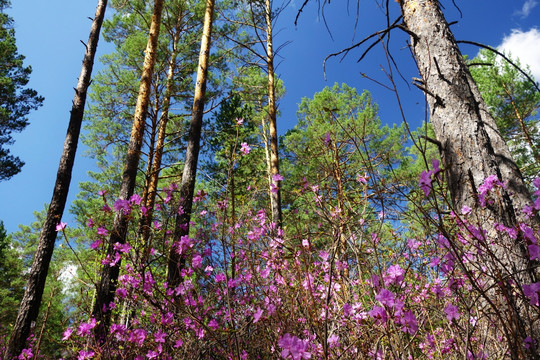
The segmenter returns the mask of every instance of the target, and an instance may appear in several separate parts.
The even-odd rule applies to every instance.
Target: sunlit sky
[[[29,116],[30,125],[21,133],[14,136],[16,141],[10,151],[26,162],[21,173],[9,180],[0,183],[0,217],[9,232],[16,231],[19,224],[30,224],[34,219],[33,212],[43,209],[44,204],[50,201],[68,122],[73,92],[80,71],[84,48],[79,40],[87,41],[91,23],[88,17],[93,17],[97,0],[13,0],[12,8],[7,11],[14,19],[19,53],[26,56],[25,64],[32,65],[33,71],[29,86],[37,90],[45,99],[44,106]],[[380,108],[379,116],[384,123],[400,123],[403,119],[399,116],[396,95],[372,80],[388,85],[388,63],[381,46],[376,47],[362,62],[356,63],[365,47],[351,51],[346,58],[330,58],[326,65],[326,81],[323,72],[322,63],[326,56],[352,45],[375,31],[384,29],[386,21],[381,5],[387,2],[380,0],[359,0],[358,19],[355,1],[333,1],[324,10],[325,23],[315,0],[303,11],[295,27],[294,20],[302,0],[293,0],[276,22],[275,46],[291,41],[280,52],[279,65],[276,72],[283,80],[287,92],[278,105],[282,114],[278,120],[279,133],[283,133],[295,125],[297,105],[303,97],[311,97],[326,86],[344,82],[358,90],[369,89]],[[451,27],[457,40],[475,41],[503,49],[530,66],[536,80],[540,81],[540,3],[536,0],[453,0],[442,0],[447,21],[459,21]],[[398,30],[392,33],[389,48],[405,81],[393,69],[406,117],[412,128],[418,127],[425,117],[423,96],[418,89],[408,85],[417,73],[405,41],[409,38]],[[94,161],[83,156],[85,146],[79,145],[67,208],[78,192],[78,182],[86,180],[86,171],[94,167]],[[479,49],[468,45],[462,47],[462,52],[474,58]],[[112,51],[112,47],[101,41],[98,50],[98,56]],[[390,2],[392,17],[398,14],[398,4]],[[75,220],[66,212],[63,220],[69,224]],[[93,73],[101,68],[98,61]],[[363,77],[362,72],[373,80]]]

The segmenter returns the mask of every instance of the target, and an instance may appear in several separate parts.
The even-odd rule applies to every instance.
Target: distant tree
[[[540,176],[540,120],[538,116],[538,110],[540,106],[540,94],[535,87],[535,85],[513,66],[493,52],[483,48],[478,56],[468,62],[471,73],[486,104],[492,115],[503,138],[508,144],[511,152],[526,181],[531,184],[535,177]],[[519,67],[519,61],[514,61]]]
[[[32,70],[30,66],[25,67],[23,63],[25,56],[18,54],[15,38],[15,31],[12,27],[13,21],[5,12],[6,8],[10,6],[10,0],[0,0],[0,181],[9,179],[20,171],[24,163],[17,157],[11,155],[9,150],[4,147],[13,143],[12,133],[22,131],[28,124],[27,114],[41,106],[44,99],[33,89],[25,88]]]
[[[283,142],[285,147],[284,154],[289,163],[284,168],[286,174],[284,204],[288,209],[287,236],[310,237],[315,246],[329,246],[319,242],[334,238],[338,253],[342,260],[347,260],[347,252],[351,250],[349,243],[362,236],[362,232],[374,224],[378,225],[383,214],[386,219],[395,218],[393,208],[400,195],[396,190],[401,186],[394,178],[393,170],[404,158],[404,145],[407,138],[404,126],[383,126],[377,115],[378,107],[372,100],[369,92],[365,91],[360,94],[355,89],[343,84],[335,84],[332,88],[326,87],[311,98],[304,98],[299,106],[297,126],[286,134]],[[366,221],[359,223],[360,218]]]
[[[12,241],[11,236],[7,235],[3,222],[0,220],[0,272],[2,275],[0,278],[0,337],[6,336],[10,331],[15,321],[18,305],[22,297],[24,290],[24,280],[21,276],[23,267],[22,261],[16,252],[12,245]]]

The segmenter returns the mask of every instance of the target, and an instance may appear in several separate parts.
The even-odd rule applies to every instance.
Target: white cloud
[[[540,81],[540,30],[533,28],[525,32],[517,29],[513,29],[510,35],[504,37],[502,44],[498,46],[498,49],[506,54],[510,54],[513,59],[518,58],[522,66],[529,65],[532,74],[536,81]]]
[[[529,15],[532,10],[538,3],[538,1],[536,0],[526,0],[521,10],[516,12],[517,14],[523,16],[521,17],[525,18]]]

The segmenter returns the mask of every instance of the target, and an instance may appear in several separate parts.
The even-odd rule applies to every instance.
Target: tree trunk
[[[266,0],[265,4],[266,36],[267,34],[266,43],[266,59],[268,75],[268,113],[269,125],[270,147],[270,163],[271,185],[270,193],[272,213],[272,220],[276,225],[277,229],[282,228],[281,190],[281,181],[275,179],[275,175],[279,174],[278,138],[277,133],[277,116],[275,94],[275,85],[274,62],[273,44],[272,27],[271,0]]]
[[[412,48],[423,83],[418,86],[424,90],[430,110],[430,118],[440,147],[449,189],[455,211],[460,214],[463,206],[468,206],[473,209],[473,214],[494,242],[489,249],[493,257],[478,256],[478,261],[486,270],[481,275],[493,287],[485,297],[486,301],[491,302],[493,311],[500,314],[501,326],[507,334],[508,345],[513,358],[524,356],[523,339],[528,336],[539,339],[540,332],[538,323],[530,321],[527,312],[528,305],[515,298],[511,282],[515,281],[518,286],[536,281],[536,275],[528,259],[526,245],[522,237],[514,240],[493,230],[496,223],[514,228],[519,222],[529,222],[538,220],[527,220],[521,210],[530,203],[530,196],[518,168],[512,159],[510,153],[471,76],[437,1],[431,0],[401,0],[401,8],[406,29],[411,34]],[[506,189],[500,192],[499,199],[485,208],[480,207],[478,199],[478,189],[489,175],[494,175],[506,185]],[[471,264],[466,266],[466,271],[480,273],[471,267],[479,264]],[[536,351],[527,355],[537,357]]]
[[[123,200],[129,200],[134,191],[144,132],[145,122],[150,99],[152,77],[156,58],[157,46],[164,0],[155,0],[151,23],[138,96],[134,115],[134,119],[125,164],[119,198]],[[101,279],[97,289],[96,301],[93,308],[92,315],[98,322],[95,331],[96,340],[100,343],[105,342],[110,320],[110,304],[114,302],[115,294],[120,267],[120,260],[114,266],[104,265],[102,269]],[[115,243],[125,244],[128,222],[128,217],[120,210],[115,215],[113,228],[110,234],[107,253],[110,259],[114,258],[115,252],[114,247]]]
[[[47,275],[57,236],[56,226],[61,220],[67,199],[83,116],[87,92],[89,86],[102,23],[105,15],[107,0],[99,0],[92,24],[81,71],[75,93],[67,132],[61,157],[51,201],[40,237],[23,298],[20,305],[18,315],[5,354],[5,359],[10,359],[19,355],[24,348],[30,332],[31,324],[37,319]]]
[[[185,163],[180,188],[180,196],[179,211],[176,216],[175,227],[173,235],[173,243],[171,247],[167,275],[168,286],[174,288],[179,284],[181,276],[180,274],[185,258],[179,252],[178,244],[183,236],[188,236],[189,232],[197,166],[200,147],[201,130],[204,107],[211,39],[213,21],[214,5],[215,0],[207,0],[204,20],[203,31],[199,61],[192,112]]]
[[[183,16],[183,11],[180,11],[175,29],[173,39],[171,56],[169,60],[169,67],[167,75],[165,92],[161,112],[158,130],[157,141],[155,147],[155,151],[149,176],[147,187],[147,198],[144,203],[147,210],[146,216],[141,217],[139,233],[141,238],[142,243],[145,248],[145,254],[150,251],[148,241],[150,234],[151,221],[153,216],[153,210],[155,202],[163,152],[165,142],[166,130],[169,117],[168,116],[173,88],[175,69],[176,71],[176,59],[178,54],[177,43],[180,37],[181,31],[180,27]],[[147,256],[143,255],[143,262]]]

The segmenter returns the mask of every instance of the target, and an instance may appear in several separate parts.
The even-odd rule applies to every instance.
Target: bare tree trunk
[[[87,92],[89,86],[102,23],[105,15],[107,0],[99,0],[92,24],[81,71],[75,93],[67,132],[61,157],[51,201],[40,237],[23,298],[20,305],[18,315],[4,357],[6,359],[10,359],[19,355],[24,348],[30,332],[31,324],[37,319],[50,263],[52,256],[57,235],[56,226],[61,220],[67,199],[83,116]]]
[[[524,356],[523,339],[528,336],[539,339],[540,331],[539,324],[530,319],[527,312],[528,304],[516,300],[511,282],[516,281],[518,286],[536,281],[536,273],[529,260],[525,242],[521,236],[514,240],[493,230],[495,222],[512,227],[521,222],[538,221],[526,219],[521,210],[530,203],[530,196],[518,168],[512,159],[510,153],[471,76],[437,1],[429,0],[401,0],[401,8],[406,29],[411,34],[412,48],[424,84],[419,85],[426,94],[434,131],[439,142],[453,206],[459,213],[464,205],[472,208],[477,222],[483,226],[494,243],[489,249],[493,256],[477,258],[487,270],[479,276],[485,276],[493,287],[489,292],[487,302],[491,301],[493,311],[500,314],[501,327],[507,331],[507,340],[513,358]],[[484,209],[480,207],[477,193],[485,178],[493,174],[506,185],[506,190],[501,190],[498,200]],[[471,265],[467,266],[466,271],[479,273]],[[527,356],[538,356],[534,349]]]
[[[280,187],[281,182],[274,177],[279,174],[278,137],[277,134],[277,121],[275,93],[274,55],[273,50],[272,23],[272,13],[271,0],[266,0],[265,4],[266,36],[266,59],[268,75],[268,111],[269,125],[270,147],[270,164],[271,184],[273,185],[270,190],[271,203],[272,207],[272,220],[276,225],[278,229],[282,227],[281,191]]]
[[[180,198],[179,211],[176,217],[174,233],[173,234],[173,244],[170,251],[170,256],[168,265],[167,280],[169,287],[176,287],[180,280],[180,272],[184,262],[184,258],[179,252],[177,246],[180,242],[181,238],[189,235],[189,224],[191,219],[191,215],[198,159],[199,154],[202,122],[204,107],[210,49],[213,20],[214,6],[215,0],[207,0],[201,43],[201,48],[199,58],[199,65],[197,74],[193,106],[189,132],[185,163],[180,188]]]
[[[134,191],[144,132],[145,121],[149,104],[151,82],[156,58],[157,46],[164,0],[155,0],[152,19],[151,23],[138,96],[134,115],[134,119],[125,164],[119,198],[123,200],[129,200]],[[101,344],[105,341],[109,325],[111,312],[109,307],[114,301],[120,267],[120,260],[114,266],[103,265],[100,283],[97,288],[96,301],[91,315],[98,321],[98,325],[94,328],[96,340]],[[114,247],[115,243],[125,244],[128,222],[128,217],[120,210],[115,215],[113,228],[110,234],[107,253],[110,259],[114,258],[115,252]]]

